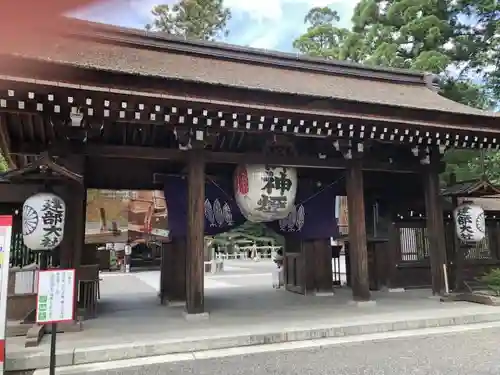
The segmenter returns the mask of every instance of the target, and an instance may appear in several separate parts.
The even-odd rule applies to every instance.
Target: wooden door
[[[300,294],[305,294],[305,285],[304,262],[304,258],[302,246],[302,241],[294,241],[290,239],[286,239],[286,242],[284,256],[284,281],[286,290],[292,292]]]

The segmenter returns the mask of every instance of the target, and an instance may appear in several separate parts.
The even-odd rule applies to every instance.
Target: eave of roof
[[[41,39],[27,52],[21,49],[10,51],[15,55],[79,67],[114,72],[206,83],[217,85],[315,97],[319,99],[334,99],[467,115],[500,118],[496,113],[483,111],[448,100],[430,89],[427,75],[408,71],[365,66],[353,63],[320,59],[234,46],[218,43],[185,40],[159,33],[117,27],[94,23],[65,19],[67,34],[62,36],[48,31],[36,36]]]
[[[484,179],[476,179],[478,180],[463,181],[452,185],[447,187],[442,190],[442,195],[449,197],[455,196],[456,197],[482,197],[500,194],[500,188],[494,185],[490,182]]]

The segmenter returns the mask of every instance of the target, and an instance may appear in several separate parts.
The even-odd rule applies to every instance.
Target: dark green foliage
[[[227,23],[231,15],[229,9],[223,6],[223,0],[182,0],[172,5],[158,5],[153,8],[152,12],[154,19],[152,23],[146,26],[148,30],[152,29],[169,33],[175,35],[183,36],[190,39],[209,40],[215,40],[228,34]]]
[[[294,41],[293,46],[302,53],[314,56],[320,56],[330,59],[345,60],[372,65],[432,72],[442,77],[441,95],[466,105],[482,109],[490,109],[500,105],[500,2],[496,0],[361,0],[355,7],[351,29],[338,27],[338,13],[328,7],[311,9],[305,18],[308,28],[304,34]],[[479,152],[454,150],[446,154],[447,168],[446,174],[456,173],[458,181],[479,178],[484,172],[495,182],[500,182],[500,169],[498,152],[487,152],[482,160]]]
[[[495,295],[496,296],[500,296],[500,269],[496,268],[497,269],[493,269],[487,273],[484,274],[480,279],[480,281],[486,285]]]

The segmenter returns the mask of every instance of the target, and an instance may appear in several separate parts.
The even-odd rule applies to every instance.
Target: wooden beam
[[[348,203],[349,245],[349,252],[351,276],[351,286],[354,300],[359,301],[367,301],[371,298],[369,287],[368,262],[365,212],[363,174],[361,160],[353,159],[350,164],[346,174],[347,196]]]
[[[290,156],[268,155],[257,153],[215,152],[206,150],[202,152],[206,163],[235,164],[263,164],[302,168],[331,169],[347,169],[348,161],[340,157],[323,159],[311,156]],[[75,147],[71,149],[54,147],[48,151],[53,155],[69,153],[74,154],[81,154],[94,158],[117,158],[151,160],[161,160],[177,162],[186,162],[188,152],[177,149],[130,146],[85,145],[80,147]],[[370,171],[400,173],[421,173],[422,168],[416,159],[414,165],[365,160],[363,164],[363,171]],[[45,150],[35,145],[26,145],[14,150],[10,153],[24,155],[35,155]]]

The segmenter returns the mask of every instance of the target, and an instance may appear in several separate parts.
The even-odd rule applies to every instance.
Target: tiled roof
[[[87,68],[138,75],[181,80],[307,96],[322,99],[337,99],[366,103],[492,117],[500,116],[495,113],[478,110],[444,98],[430,88],[425,74],[392,69],[383,69],[363,66],[358,64],[302,57],[293,54],[271,53],[266,51],[206,42],[187,41],[161,34],[69,20],[77,26],[68,28],[73,36],[47,36],[40,33],[38,42],[34,41],[29,51],[13,50],[11,54]]]

